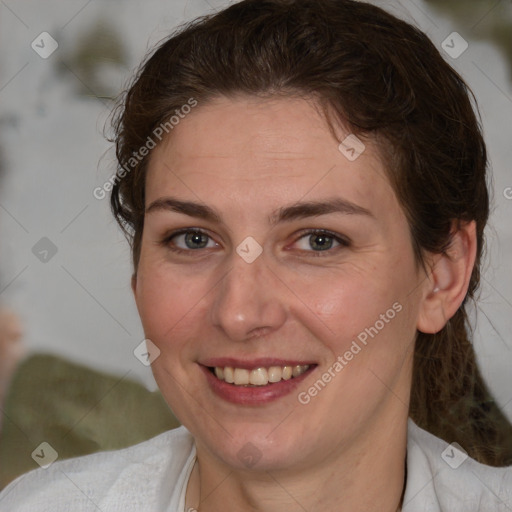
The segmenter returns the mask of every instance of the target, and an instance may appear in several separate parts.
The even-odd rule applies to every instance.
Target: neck
[[[219,464],[219,460],[198,446],[198,462],[192,473],[187,492],[187,507],[195,509],[199,512],[211,512],[221,510],[228,512],[242,510],[257,512],[268,511],[270,506],[273,512],[316,510],[331,512],[362,510],[366,512],[395,512],[400,509],[404,490],[407,429],[407,418],[395,416],[395,421],[379,422],[380,428],[370,428],[351,443],[349,448],[343,447],[334,448],[328,458],[305,469],[292,470],[288,469],[260,471],[234,470],[227,465]]]

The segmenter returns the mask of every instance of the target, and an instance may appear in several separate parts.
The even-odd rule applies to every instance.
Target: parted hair
[[[489,213],[486,152],[475,99],[461,76],[447,63],[430,39],[418,28],[373,5],[353,0],[242,0],[217,13],[193,20],[169,36],[145,59],[114,111],[113,123],[118,169],[125,171],[115,183],[111,195],[111,210],[130,241],[135,273],[140,253],[145,207],[145,176],[150,154],[133,164],[133,157],[162,123],[194,98],[199,107],[214,98],[245,94],[263,97],[290,96],[314,98],[331,124],[340,121],[359,137],[375,140],[386,163],[386,172],[406,216],[417,263],[425,268],[427,253],[445,253],[450,246],[454,223],[476,221],[477,255],[465,301],[441,331],[435,334],[417,333],[409,415],[421,427],[450,442],[457,441],[475,460],[497,466],[512,464],[512,427],[490,394],[477,365],[467,314],[468,301],[474,301],[480,282],[480,270],[484,246],[484,231]]]

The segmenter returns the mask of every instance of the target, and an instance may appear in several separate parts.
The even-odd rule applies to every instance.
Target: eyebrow
[[[363,207],[342,198],[335,197],[321,201],[315,201],[303,202],[280,208],[272,213],[269,217],[269,225],[275,225],[282,222],[288,222],[300,219],[336,213],[348,215],[361,215],[376,218],[371,211]],[[188,201],[184,201],[171,197],[163,197],[152,202],[146,209],[146,214],[162,210],[172,211],[194,217],[220,224],[222,223],[222,217],[216,210],[204,204]]]

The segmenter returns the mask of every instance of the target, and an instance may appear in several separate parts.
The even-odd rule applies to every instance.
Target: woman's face
[[[407,418],[414,338],[424,290],[424,276],[416,269],[407,221],[386,176],[376,147],[367,141],[363,152],[349,140],[342,151],[315,105],[303,99],[261,99],[243,97],[200,104],[175,127],[167,141],[153,151],[146,181],[146,212],[139,267],[134,282],[135,296],[146,336],[161,352],[152,365],[157,384],[174,412],[195,437],[199,452],[233,468],[300,468],[342,455],[364,438],[390,433]],[[340,141],[350,134],[340,128]],[[295,367],[295,378],[286,367]]]

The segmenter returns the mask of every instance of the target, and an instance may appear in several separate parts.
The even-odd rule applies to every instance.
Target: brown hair
[[[131,242],[135,272],[138,264],[144,219],[145,173],[148,157],[133,162],[133,155],[154,138],[159,126],[168,122],[170,116],[193,99],[200,105],[217,96],[250,95],[297,95],[316,98],[326,112],[333,112],[359,137],[374,137],[386,159],[390,180],[408,220],[417,261],[423,265],[425,251],[442,254],[450,245],[452,221],[477,221],[477,258],[465,302],[438,334],[417,333],[410,415],[417,424],[449,442],[456,441],[475,459],[493,465],[512,464],[512,428],[490,395],[477,366],[474,351],[469,339],[465,305],[474,296],[480,281],[480,265],[484,243],[483,232],[490,212],[486,176],[487,156],[482,134],[471,103],[472,95],[461,77],[446,63],[428,37],[418,29],[375,6],[354,0],[243,0],[214,15],[200,18],[171,35],[143,64],[116,111],[113,123],[119,169],[124,171],[113,187],[111,198],[112,211]]]

